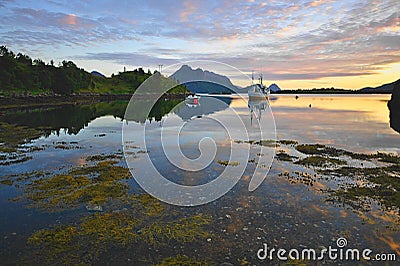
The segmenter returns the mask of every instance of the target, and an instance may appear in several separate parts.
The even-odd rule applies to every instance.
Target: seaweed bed
[[[43,134],[43,131],[22,126],[11,124],[4,122],[0,122],[0,165],[7,165],[21,163],[26,161],[32,159],[32,156],[25,155],[29,152],[34,151],[31,149],[23,149],[23,145],[30,142],[30,141],[39,137]]]
[[[131,176],[128,169],[119,165],[117,158],[122,159],[121,155],[117,154],[110,155],[97,155],[91,156],[86,159],[89,164],[67,170],[65,173],[53,174],[36,171],[19,176],[15,175],[3,179],[1,185],[14,185],[23,190],[23,194],[13,200],[17,201],[26,202],[26,207],[33,208],[52,213],[68,210],[82,210],[85,206],[87,211],[72,223],[53,225],[49,228],[36,230],[28,239],[27,243],[30,251],[21,258],[21,262],[55,264],[92,264],[105,252],[110,249],[121,248],[138,243],[155,247],[172,245],[176,243],[192,243],[211,236],[210,230],[206,230],[206,226],[210,224],[211,220],[210,216],[197,213],[181,217],[166,204],[164,204],[147,194],[141,193],[137,194],[129,193],[129,186],[125,183]],[[171,265],[176,262],[204,265],[205,261],[193,259],[186,256],[177,256],[162,260],[161,265]]]
[[[337,189],[329,189],[324,192],[329,193],[328,201],[336,203],[345,203],[357,209],[362,208],[366,200],[370,198],[375,199],[382,208],[400,210],[400,157],[396,154],[378,152],[373,154],[358,153],[319,144],[300,144],[293,147],[297,151],[307,156],[299,159],[293,163],[309,167],[314,167],[314,171],[321,175],[326,179],[337,180],[345,178],[351,182],[342,182]],[[289,176],[288,171],[282,175],[287,177],[292,183],[299,180],[306,184],[311,185],[320,177],[316,175],[312,176],[305,173],[297,174],[303,178]],[[292,162],[295,158],[282,151],[275,156],[279,160]],[[384,166],[367,167],[363,166],[366,161],[375,165],[379,162]],[[360,163],[360,167],[349,166],[348,162],[354,160]]]
[[[47,227],[33,231],[27,239],[27,253],[20,257],[20,263],[41,264],[95,264],[110,250],[122,250],[134,247],[141,250],[142,257],[136,258],[135,263],[166,265],[212,265],[214,261],[206,257],[198,257],[195,253],[183,254],[179,252],[185,242],[189,246],[200,246],[214,238],[213,228],[218,222],[210,216],[195,210],[188,212],[161,202],[146,193],[130,191],[131,173],[122,163],[123,158],[121,153],[114,154],[97,154],[86,157],[84,166],[61,169],[59,174],[37,171],[16,175],[1,177],[0,185],[14,186],[22,192],[14,201],[22,202],[27,207],[47,213],[57,213],[68,211],[77,213],[74,219],[64,222],[51,224]],[[299,144],[291,139],[278,141],[261,141],[235,142],[281,148],[276,154],[276,163],[282,164],[283,169],[277,176],[296,186],[305,186],[323,192],[326,201],[335,204],[349,206],[356,211],[368,212],[366,201],[374,200],[383,211],[397,211],[399,217],[400,201],[400,159],[399,155],[378,152],[373,154],[356,153],[319,144]],[[147,255],[171,246],[177,249],[176,253],[168,256],[158,255],[151,259]],[[222,166],[237,166],[238,162],[218,161]],[[250,263],[245,256],[235,263],[245,265]],[[288,261],[286,265],[304,265],[303,261]],[[317,186],[322,182],[329,184],[330,180],[338,186]],[[15,148],[22,143],[17,140]],[[226,218],[232,219],[227,213]]]

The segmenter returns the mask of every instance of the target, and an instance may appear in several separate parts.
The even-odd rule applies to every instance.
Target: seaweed
[[[286,152],[281,150],[282,151],[280,151],[274,155],[276,156],[275,157],[279,160],[284,161],[288,161],[292,162],[293,160],[298,158],[298,157],[287,154]]]
[[[38,249],[37,259],[40,261],[45,261],[49,264],[59,263],[60,260],[65,264],[88,264],[97,258],[100,253],[105,251],[114,244],[121,246],[125,246],[129,243],[134,242],[137,235],[134,231],[137,220],[133,215],[125,213],[96,213],[88,217],[83,218],[80,225],[76,226],[66,225],[59,225],[54,228],[48,229],[42,229],[35,232],[27,241],[30,246]]]
[[[102,161],[93,166],[86,165],[82,167],[74,168],[65,174],[57,174],[49,177],[32,180],[29,184],[25,185],[25,193],[20,197],[29,199],[31,202],[28,206],[42,209],[51,212],[56,212],[77,207],[84,203],[94,205],[98,205],[106,203],[114,199],[120,199],[126,196],[129,189],[128,185],[117,181],[130,178],[131,176],[128,169],[121,166],[117,166],[115,161]]]
[[[176,265],[185,266],[200,266],[215,265],[206,259],[198,260],[200,259],[190,258],[185,255],[178,255],[174,257],[172,257],[164,258],[161,263],[155,265],[158,266],[172,266]]]
[[[344,151],[333,147],[329,147],[321,144],[301,144],[296,146],[295,145],[295,149],[300,152],[309,155],[324,155],[335,156],[335,157],[344,155]]]
[[[61,261],[66,264],[86,263],[91,264],[98,258],[100,254],[108,250],[113,247],[125,247],[137,243],[145,243],[155,246],[159,246],[166,245],[172,241],[180,243],[193,242],[210,235],[204,228],[205,225],[209,224],[211,219],[207,216],[199,214],[184,218],[174,221],[166,222],[159,220],[149,222],[145,214],[127,209],[119,212],[103,213],[98,213],[82,218],[77,225],[59,225],[50,229],[42,229],[35,232],[28,240],[28,244],[39,250],[39,260],[44,260],[51,264]],[[165,218],[169,213],[159,213],[160,217]]]
[[[270,147],[275,147],[279,146],[278,143],[278,141],[274,140],[258,140],[260,141],[252,140],[234,140],[234,142],[239,144],[246,143],[252,145],[256,145]]]
[[[147,216],[149,217],[156,216],[163,212],[165,208],[163,204],[157,199],[148,194],[141,194],[137,195],[133,194],[130,194],[125,197],[124,197],[123,201],[127,204],[128,204],[137,212],[142,213]]]
[[[3,157],[6,159],[1,160],[0,158],[0,165],[8,166],[8,165],[21,163],[32,159],[34,157],[30,156],[25,156],[24,154],[20,153],[13,153],[13,154],[7,157]]]
[[[4,122],[0,122],[0,153],[8,153],[15,152],[19,149],[21,145],[29,142],[34,139],[38,138],[43,135],[44,131],[22,126],[8,123]]]
[[[217,160],[218,164],[225,166],[238,166],[239,164],[240,163],[236,161],[232,162],[231,162],[227,160],[223,161],[224,160],[218,160],[218,162]]]
[[[182,218],[175,221],[167,222],[156,221],[145,227],[140,230],[143,239],[150,244],[156,246],[161,244],[159,243],[167,243],[173,240],[181,243],[192,242],[199,238],[205,238],[211,235],[210,233],[203,229],[203,226],[209,224],[211,220],[208,216],[205,216],[201,214],[197,214],[188,218]]]
[[[313,186],[314,184],[316,175],[312,176],[311,174],[303,172],[296,171],[292,173],[295,175],[292,175],[288,172],[280,173],[279,176],[284,177],[286,177],[291,184],[294,184],[301,183],[308,186]]]
[[[104,155],[106,154],[101,154],[99,155],[95,155],[89,156],[84,160],[89,161],[98,161],[111,160],[122,159],[122,155],[118,154],[110,154]]]
[[[277,142],[284,145],[294,145],[298,144],[298,141],[294,140],[280,140],[278,141]]]
[[[339,159],[327,157],[315,156],[310,156],[303,159],[301,159],[295,162],[296,164],[307,165],[305,166],[324,167],[330,167],[340,165],[344,165],[347,163],[344,161]]]
[[[387,175],[370,176],[366,178],[370,183],[363,186],[351,186],[347,188],[341,188],[336,191],[332,191],[330,200],[341,201],[339,202],[347,203],[354,207],[359,207],[363,206],[366,198],[372,198],[376,200],[386,208],[389,209],[395,208],[396,209],[400,209],[400,192],[397,190],[400,186],[400,178],[397,176],[393,176],[386,174]]]
[[[329,156],[334,157],[347,156],[353,159],[363,160],[367,160],[376,159],[380,161],[395,164],[400,164],[400,156],[393,154],[381,152],[378,152],[374,154],[357,153],[320,144],[302,144],[295,146],[295,149],[303,154],[312,155]]]
[[[279,146],[277,141],[273,140],[262,140],[258,141],[255,141],[252,143],[251,144],[263,146],[270,147],[275,147]]]

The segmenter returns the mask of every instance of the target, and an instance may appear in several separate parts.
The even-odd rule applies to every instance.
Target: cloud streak
[[[253,69],[265,72],[265,75],[274,80],[312,80],[333,77],[352,77],[373,75],[383,70],[386,65],[400,63],[400,5],[397,0],[355,0],[345,1],[323,0],[302,0],[291,2],[280,0],[262,2],[258,1],[138,1],[134,3],[130,1],[78,1],[66,4],[66,2],[38,0],[36,4],[26,4],[22,1],[0,1],[0,37],[5,44],[14,47],[29,47],[36,49],[48,47],[81,47],[73,58],[84,61],[101,60],[118,64],[137,66],[152,66],[160,64],[172,64],[184,60],[203,59],[220,60],[246,71]]]

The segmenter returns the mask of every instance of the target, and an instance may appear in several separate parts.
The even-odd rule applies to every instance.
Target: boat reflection
[[[185,100],[185,104],[180,104],[175,107],[173,111],[175,114],[179,116],[182,120],[187,121],[193,118],[197,117],[201,117],[218,112],[224,110],[230,106],[232,100],[231,98],[215,97],[210,97],[204,96],[194,99],[190,99],[190,103]]]
[[[185,98],[185,105],[188,107],[193,108],[191,107],[196,107],[200,104],[199,102],[200,96],[194,95],[190,95]]]
[[[250,119],[251,125],[253,124],[253,120],[255,119],[259,121],[258,122],[261,120],[262,112],[265,111],[269,104],[266,98],[252,98],[254,97],[250,98],[249,97],[248,106],[250,110]]]

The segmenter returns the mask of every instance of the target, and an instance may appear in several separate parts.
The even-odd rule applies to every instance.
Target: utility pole
[[[158,65],[160,74],[161,74],[163,65],[161,64]]]

